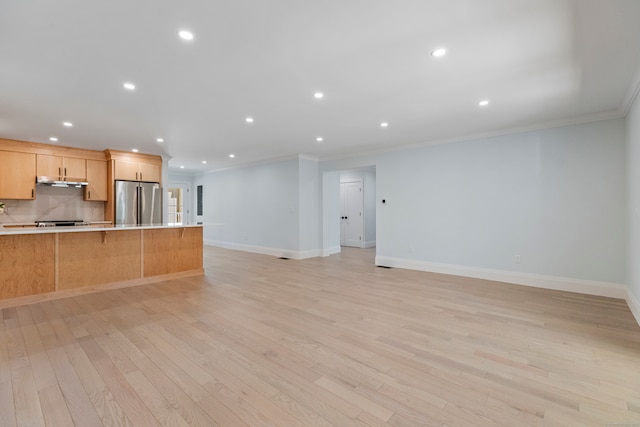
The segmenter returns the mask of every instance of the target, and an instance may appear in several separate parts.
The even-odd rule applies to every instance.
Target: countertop
[[[19,228],[5,228],[4,225],[14,226],[27,225],[33,225],[31,224],[4,224],[0,226],[0,235],[40,234],[43,233],[58,233],[81,232],[110,231],[130,230],[149,229],[193,228],[196,227],[202,227],[202,224],[194,225],[111,225],[95,224],[87,226],[53,227],[41,227]]]

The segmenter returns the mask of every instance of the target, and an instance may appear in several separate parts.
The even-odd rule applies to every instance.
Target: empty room
[[[640,426],[640,11],[640,0],[336,0],[152,1],[7,0],[0,3],[0,426]]]

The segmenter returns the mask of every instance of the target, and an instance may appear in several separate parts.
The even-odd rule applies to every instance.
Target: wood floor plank
[[[182,417],[140,371],[136,370],[123,374],[129,384],[137,393],[140,398],[146,405],[154,415],[161,425],[168,427],[172,426],[181,427],[188,426],[188,423]]]
[[[142,425],[149,426],[161,425],[154,416],[147,405],[147,403],[142,400],[117,369],[107,358],[102,358],[94,362],[94,363],[103,380],[107,385],[122,408],[127,417],[131,421],[134,426]]]
[[[70,426],[74,424],[65,400],[59,387],[57,384],[53,384],[38,391],[39,398],[43,414],[46,414],[45,423],[48,426]]]
[[[306,426],[327,427],[334,426],[329,421],[322,417],[316,412],[311,410],[294,399],[283,393],[279,393],[271,399],[274,403],[284,410],[288,412]]]
[[[95,409],[85,391],[77,375],[75,370],[64,351],[60,348],[48,350],[48,352],[58,380],[58,384],[64,396],[71,415],[76,425],[91,425],[100,424],[100,419]]]
[[[10,380],[10,364],[8,350],[8,342],[9,338],[5,329],[4,321],[2,321],[0,327],[0,382],[5,382]]]
[[[215,421],[217,425],[222,426],[250,427],[251,425],[247,423],[222,403],[214,396],[208,395],[197,404]]]
[[[361,395],[343,384],[341,384],[326,377],[322,377],[315,382],[317,384],[336,395],[356,405],[382,421],[388,421],[393,414],[392,411]]]
[[[44,417],[42,411],[43,410],[33,376],[33,374],[29,366],[23,366],[12,370],[13,399],[15,408],[15,416],[17,425],[41,426],[45,425]]]
[[[157,366],[147,358],[141,358],[134,361],[140,373],[144,374],[147,380],[151,382],[156,389],[184,420],[190,425],[202,425],[213,426],[217,425],[213,419],[207,415],[205,411],[176,384]]]
[[[156,365],[177,385],[193,400],[197,402],[209,396],[209,392],[204,388],[200,382],[183,370],[181,366],[173,361],[156,348],[150,344],[144,347],[140,347],[148,360]],[[133,331],[126,331],[129,333]]]
[[[640,425],[640,329],[623,300],[619,300],[411,270],[375,268],[375,249],[343,249],[339,255],[303,260],[287,260],[206,246],[204,253],[205,275],[95,293],[0,310],[0,425],[102,425],[321,426],[497,426]]]
[[[33,321],[32,315],[28,307],[18,307],[17,310],[25,347],[29,357],[31,367],[32,367],[37,388],[39,391],[46,389],[55,390],[57,387],[57,379],[41,339],[37,328]],[[52,395],[50,391],[47,395]]]
[[[6,380],[0,382],[0,426],[5,427],[13,427],[17,425],[16,416],[11,379],[7,378]]]
[[[69,358],[85,390],[99,417],[104,425],[132,426],[130,421],[106,384],[102,379],[95,366],[82,348],[76,348],[69,354]],[[99,359],[95,356],[93,360]]]

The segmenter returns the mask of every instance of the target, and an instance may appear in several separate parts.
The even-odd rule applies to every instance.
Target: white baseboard
[[[331,254],[324,255],[325,251],[317,249],[301,251],[285,249],[242,244],[231,242],[203,239],[204,244],[223,248],[243,251],[248,252],[293,259],[304,259],[316,257],[327,256]],[[338,253],[340,248],[338,246]]]
[[[404,268],[408,269],[438,273],[482,279],[541,288],[573,292],[628,300],[628,287],[622,284],[584,280],[579,279],[515,272],[437,263],[381,256],[376,256],[375,264],[379,266]],[[634,312],[636,319],[640,317]]]
[[[374,240],[370,241],[365,241],[363,247],[364,248],[371,248],[376,247],[376,241]]]
[[[320,249],[311,249],[313,250],[299,251],[298,251],[296,256],[292,257],[295,259],[305,259],[317,257],[322,257],[324,252]]]
[[[640,326],[640,302],[633,294],[630,289],[627,289],[627,294],[625,299],[627,303],[639,326]]]
[[[336,254],[341,252],[341,247],[339,246],[333,246],[335,247],[331,247],[323,249],[322,254],[323,257],[326,257],[331,255]]]

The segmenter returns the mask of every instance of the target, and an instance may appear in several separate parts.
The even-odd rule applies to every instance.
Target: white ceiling
[[[300,153],[326,159],[357,153],[625,115],[640,74],[640,0],[231,0],[225,1],[197,0],[1,0],[0,5],[0,137],[42,142],[58,136],[60,145],[99,149],[112,148],[171,156],[170,167],[194,171],[225,167]],[[187,43],[176,36],[180,29],[191,29],[196,39]],[[438,60],[429,54],[437,47],[446,47],[449,54]],[[136,91],[123,90],[123,82],[136,83]],[[477,101],[490,98],[490,106],[480,109]],[[319,101],[312,95],[321,90],[326,96]],[[74,122],[74,128],[63,128],[62,121]],[[256,119],[252,125],[245,122],[247,115]]]

